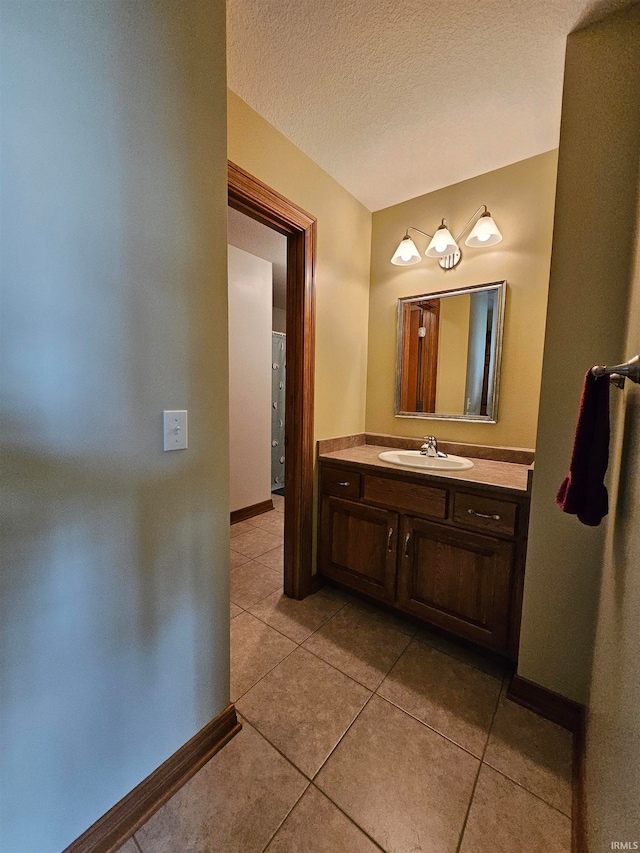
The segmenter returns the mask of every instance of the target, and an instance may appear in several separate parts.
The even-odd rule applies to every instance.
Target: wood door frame
[[[315,453],[314,448],[315,315],[316,218],[228,160],[228,205],[287,237],[287,283],[286,306],[287,362],[285,401],[285,445],[286,449],[285,490],[284,591],[290,598],[301,599],[312,593],[313,490]]]

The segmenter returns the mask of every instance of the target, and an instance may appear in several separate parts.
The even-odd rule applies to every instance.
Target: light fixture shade
[[[400,243],[396,251],[391,260],[391,263],[402,266],[407,265],[411,265],[420,262],[421,255],[412,239],[407,234]]]
[[[425,254],[429,257],[437,258],[441,258],[455,253],[459,248],[455,240],[443,221],[442,225],[438,228],[430,242]]]
[[[485,247],[497,244],[503,239],[502,235],[493,219],[487,210],[478,220],[465,241],[465,244],[470,247]]]

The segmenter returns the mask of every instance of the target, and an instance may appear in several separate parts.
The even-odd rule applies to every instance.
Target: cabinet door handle
[[[407,533],[405,537],[404,548],[404,555],[408,557],[409,556],[409,552],[408,550],[411,536],[411,532]]]
[[[350,482],[348,481],[343,481],[338,483],[338,485],[342,487],[346,487],[350,486]]]
[[[498,514],[488,514],[482,513],[470,508],[468,510],[468,514],[473,515],[485,519],[489,519],[497,521],[502,517]]]
[[[394,531],[393,527],[390,527],[388,531],[387,547],[390,552],[392,549],[392,540]]]

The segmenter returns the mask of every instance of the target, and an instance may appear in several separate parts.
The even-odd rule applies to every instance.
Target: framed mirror
[[[496,422],[497,416],[506,292],[506,280],[459,289],[398,299],[395,414],[400,417]]]

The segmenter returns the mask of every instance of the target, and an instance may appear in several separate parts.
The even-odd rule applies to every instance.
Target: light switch
[[[164,451],[187,449],[187,411],[165,411],[163,412],[164,434]]]

